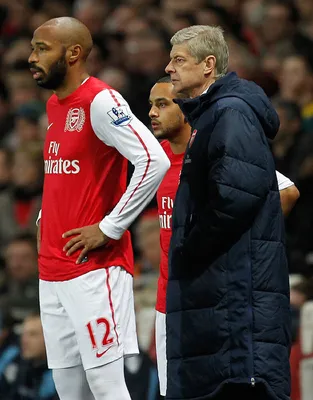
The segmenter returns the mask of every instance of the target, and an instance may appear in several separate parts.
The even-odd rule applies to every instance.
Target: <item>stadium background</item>
[[[92,33],[95,45],[87,62],[89,73],[103,80],[122,93],[129,103],[134,113],[149,127],[149,91],[155,81],[162,76],[169,57],[169,39],[178,29],[195,24],[221,25],[224,29],[230,50],[229,69],[237,72],[240,77],[253,80],[263,87],[274,103],[281,120],[280,131],[272,146],[278,170],[290,178],[297,185],[301,195],[297,205],[286,220],[290,274],[293,323],[293,346],[291,356],[292,384],[292,400],[312,400],[313,384],[313,282],[313,0],[307,0],[120,0],[0,0],[0,256],[0,398],[4,400],[49,398],[34,394],[42,379],[42,372],[45,368],[42,342],[37,338],[33,344],[27,336],[23,322],[28,315],[38,311],[38,289],[35,232],[35,220],[40,206],[43,176],[42,144],[47,126],[45,102],[51,93],[38,88],[29,73],[27,61],[32,33],[39,25],[51,18],[61,16],[74,16],[86,24]],[[142,352],[139,358],[127,362],[126,369],[127,380],[133,400],[158,399],[153,333],[155,296],[159,259],[159,225],[154,201],[132,227],[136,260],[135,291],[139,339]],[[3,367],[8,348],[16,350],[9,364],[11,371]],[[29,385],[33,397],[23,397],[21,388]],[[22,350],[19,349],[20,338],[24,336]],[[32,377],[25,385],[25,375]],[[42,335],[39,329],[33,335]],[[58,398],[52,394],[51,400]]]

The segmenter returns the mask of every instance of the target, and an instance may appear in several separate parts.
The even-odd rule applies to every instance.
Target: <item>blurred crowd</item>
[[[88,59],[89,73],[106,82],[121,93],[129,103],[133,112],[149,127],[149,92],[155,81],[164,75],[164,69],[169,59],[170,38],[177,30],[194,24],[223,26],[230,51],[229,70],[236,71],[240,77],[253,80],[261,86],[272,100],[279,114],[281,123],[279,133],[271,145],[277,169],[292,180],[300,190],[300,200],[286,220],[288,253],[291,278],[294,346],[292,354],[293,391],[292,400],[305,400],[301,393],[301,320],[302,310],[313,298],[313,60],[313,0],[0,0],[0,282],[0,398],[7,400],[30,399],[57,400],[51,375],[47,369],[40,320],[38,313],[38,290],[36,236],[36,218],[40,208],[43,179],[42,147],[47,127],[45,103],[50,93],[37,87],[28,69],[28,60],[32,32],[47,19],[60,16],[73,16],[85,23],[92,33],[95,45]],[[127,380],[133,400],[158,400],[158,385],[155,364],[154,323],[154,306],[160,256],[159,243],[159,222],[153,201],[150,206],[131,227],[135,253],[135,290],[138,330],[141,353],[137,358],[127,360],[125,370]],[[307,354],[313,353],[313,324],[308,331],[312,342]]]

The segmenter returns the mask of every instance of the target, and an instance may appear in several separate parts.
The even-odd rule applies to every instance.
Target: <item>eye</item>
[[[185,60],[181,57],[177,57],[176,60],[176,61],[178,64],[182,64],[184,61]]]
[[[39,51],[43,52],[47,50],[46,49],[45,47],[39,47]]]
[[[164,103],[159,103],[159,108],[165,108],[166,106],[166,104]]]

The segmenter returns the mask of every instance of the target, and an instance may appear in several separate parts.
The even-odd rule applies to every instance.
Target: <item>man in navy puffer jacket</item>
[[[176,100],[192,127],[192,132],[185,156],[173,212],[173,229],[169,260],[169,280],[167,298],[167,347],[168,369],[167,399],[205,400],[210,399],[231,399],[237,396],[242,400],[288,400],[290,395],[289,353],[290,349],[290,313],[288,269],[285,252],[284,226],[274,163],[268,142],[275,137],[279,127],[278,116],[261,88],[255,84],[238,78],[235,73],[227,73],[228,61],[228,49],[220,27],[194,26],[179,31],[172,39],[171,61],[166,68],[173,82],[175,93],[183,93],[190,99]]]

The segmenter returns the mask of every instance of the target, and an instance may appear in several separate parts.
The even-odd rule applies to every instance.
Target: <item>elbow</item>
[[[294,185],[289,188],[287,188],[288,194],[288,200],[291,206],[293,207],[296,203],[300,196],[300,193],[298,189],[295,185]]]
[[[294,204],[296,203],[300,196],[300,193],[297,187],[294,184],[293,189],[293,198]]]

